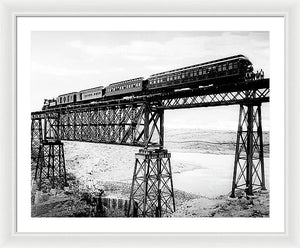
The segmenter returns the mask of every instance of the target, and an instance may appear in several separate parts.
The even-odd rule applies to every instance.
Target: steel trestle
[[[52,187],[57,187],[59,180],[66,184],[66,173],[62,140],[92,142],[145,147],[136,154],[135,165],[130,196],[130,204],[138,204],[138,216],[167,216],[175,211],[175,204],[171,169],[170,158],[170,153],[163,149],[164,143],[164,110],[169,109],[175,109],[240,104],[240,115],[238,128],[231,197],[235,197],[235,190],[240,189],[246,189],[246,193],[250,195],[259,188],[266,189],[265,184],[263,148],[261,113],[261,103],[269,101],[269,79],[239,83],[214,87],[164,93],[144,96],[133,99],[116,99],[112,101],[92,103],[87,103],[80,105],[61,106],[43,111],[31,113],[31,152],[33,160],[36,164],[35,177],[39,182],[40,188],[44,180],[50,179]]]
[[[67,181],[65,163],[63,143],[58,140],[48,140],[42,142],[39,147],[39,149],[36,166],[35,175],[35,179],[37,183],[39,191],[40,189],[41,191],[43,183],[46,183],[46,180],[49,180],[48,184],[50,184],[52,188],[61,188],[67,185]]]
[[[132,184],[130,196],[129,207],[134,201],[137,205],[139,217],[157,217],[168,216],[174,212],[175,212],[175,203],[170,159],[171,155],[166,149],[156,149],[149,148],[145,149],[141,149],[136,155]]]
[[[261,104],[255,106],[253,105],[240,105],[239,121],[237,135],[236,147],[233,176],[231,196],[233,199],[235,196],[235,190],[245,190],[247,195],[253,195],[253,192],[259,190],[266,190],[264,166],[263,143],[262,123],[261,116]]]

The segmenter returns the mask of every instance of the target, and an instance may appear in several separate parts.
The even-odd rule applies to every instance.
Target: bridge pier
[[[50,114],[46,114],[42,116],[37,116],[36,118],[32,118],[31,127],[31,156],[33,160],[33,164],[35,167],[35,173],[34,178],[36,181],[40,191],[43,183],[47,180],[49,180],[52,188],[65,186],[67,183],[66,173],[63,144],[60,139],[60,123],[59,119],[60,117],[58,113],[52,113]]]
[[[167,216],[175,212],[175,203],[171,167],[170,160],[171,154],[167,150],[160,148],[147,148],[143,149],[140,149],[136,155],[135,164],[132,183],[129,204],[129,210],[134,201],[137,205],[138,213],[138,217],[158,217]]]
[[[264,166],[263,143],[261,108],[261,103],[256,105],[250,104],[241,104],[240,107],[238,128],[237,135],[235,156],[233,177],[231,194],[230,197],[235,198],[235,190],[245,190],[246,194],[249,196],[253,195],[253,192],[259,190],[266,190]]]
[[[60,140],[45,140],[40,144],[36,166],[35,175],[35,179],[37,184],[40,191],[43,183],[48,179],[50,182],[52,188],[62,187],[67,185],[65,162],[63,144]]]

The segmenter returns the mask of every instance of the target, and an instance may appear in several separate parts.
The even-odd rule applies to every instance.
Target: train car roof
[[[77,94],[79,92],[69,92],[71,93],[67,93],[59,95],[58,97],[64,96],[72,94]]]
[[[145,78],[141,77],[137,77],[139,78],[135,78],[126,80],[113,83],[108,85],[107,87],[114,86],[112,85],[117,85],[125,83],[127,83],[139,80],[143,80]]]
[[[105,87],[103,86],[98,86],[96,87],[90,88],[79,91],[79,92],[83,92],[96,89],[101,89]]]
[[[233,56],[227,57],[220,59],[210,61],[202,63],[189,66],[176,69],[172,70],[166,71],[163,72],[150,75],[150,79],[152,77],[160,76],[166,74],[182,71],[189,69],[191,69],[196,68],[200,66],[207,65],[214,63],[220,62],[227,61],[239,58],[244,58],[242,59],[250,60],[247,57],[241,54],[237,55],[235,55]]]

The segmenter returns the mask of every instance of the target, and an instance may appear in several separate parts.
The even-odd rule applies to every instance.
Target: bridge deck
[[[120,107],[134,104],[139,105],[147,102],[151,105],[164,109],[176,109],[183,108],[202,107],[224,105],[229,105],[254,102],[252,103],[265,102],[269,102],[269,79],[258,80],[217,86],[206,87],[195,89],[188,89],[176,91],[174,92],[150,94],[128,99],[117,99],[106,101],[97,101],[93,100],[89,103],[68,105],[66,106],[57,106],[47,110],[32,112],[32,116],[38,117],[44,113],[58,112],[81,111],[88,109],[94,109],[116,107]]]

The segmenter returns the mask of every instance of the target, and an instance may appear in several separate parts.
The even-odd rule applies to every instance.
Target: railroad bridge
[[[63,140],[92,142],[112,144],[138,146],[142,147],[136,155],[129,204],[137,204],[139,216],[166,216],[175,211],[175,204],[170,159],[170,154],[164,147],[164,110],[227,105],[240,105],[235,156],[233,163],[233,173],[232,188],[230,197],[234,198],[236,189],[246,190],[247,195],[251,196],[255,190],[266,190],[265,184],[261,108],[262,103],[269,102],[269,79],[258,80],[170,92],[150,94],[133,98],[108,100],[63,106],[56,106],[43,111],[31,112],[31,135],[32,161],[36,162],[35,178],[40,186],[46,178],[50,179],[53,187],[57,187],[61,182],[66,183],[67,179],[64,159]]]

